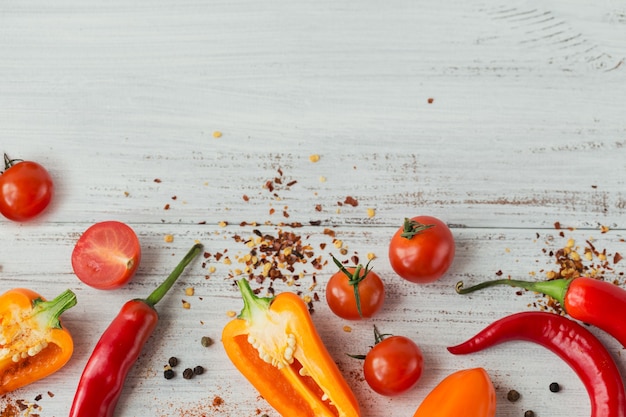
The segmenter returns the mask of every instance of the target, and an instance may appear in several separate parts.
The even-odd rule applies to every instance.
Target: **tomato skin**
[[[71,261],[74,272],[81,281],[94,288],[105,290],[118,288],[126,284],[134,276],[141,259],[141,248],[139,240],[132,228],[122,222],[114,221],[104,221],[90,226],[81,236],[77,242],[72,253]]]
[[[414,387],[422,375],[423,367],[423,355],[420,348],[409,338],[402,336],[390,336],[377,343],[366,355],[364,363],[364,376],[367,383],[377,393],[387,396],[394,396],[405,392]]]
[[[447,271],[452,263],[455,253],[455,244],[453,234],[445,223],[433,216],[417,216],[409,220],[433,226],[416,234],[411,239],[401,236],[405,227],[399,228],[391,239],[389,247],[389,261],[394,271],[403,278],[414,283],[429,283],[440,279]]]
[[[363,318],[370,318],[379,311],[384,303],[385,293],[384,284],[379,275],[369,269],[366,276],[358,285],[362,317],[360,316],[358,311],[353,287],[349,282],[349,278],[341,271],[336,272],[329,280],[326,287],[326,299],[330,309],[336,315],[344,319],[351,320],[359,320]],[[353,267],[346,269],[353,275],[357,269]],[[360,276],[364,275],[362,270]]]
[[[0,176],[0,213],[8,219],[21,222],[29,220],[37,216],[41,213],[48,207],[53,195],[54,189],[53,181],[48,171],[41,165],[35,162],[29,161],[14,162],[9,160],[5,155],[6,170]]]

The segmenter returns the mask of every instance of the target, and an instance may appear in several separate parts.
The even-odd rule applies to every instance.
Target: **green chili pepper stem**
[[[274,297],[259,297],[255,295],[248,282],[247,279],[241,279],[236,282],[243,297],[244,307],[238,317],[249,322],[253,321],[253,317],[257,314],[268,310],[271,303]]]
[[[494,286],[504,285],[521,288],[550,296],[556,300],[562,305],[564,304],[565,295],[568,289],[572,279],[557,279],[546,281],[533,282],[529,281],[505,279],[497,279],[499,280],[486,281],[467,288],[463,287],[463,281],[459,281],[455,287],[457,293],[462,294],[468,294],[475,291]]]
[[[186,267],[203,249],[203,244],[198,243],[193,246],[165,280],[143,301],[150,306],[155,306],[163,297],[173,285],[182,273]]]
[[[52,300],[44,301],[40,298],[33,300],[33,317],[40,315],[47,327],[52,328],[61,328],[59,318],[63,312],[64,312],[77,304],[76,294],[69,289],[67,289]]]

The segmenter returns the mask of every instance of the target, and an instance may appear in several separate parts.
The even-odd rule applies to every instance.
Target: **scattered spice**
[[[535,413],[531,410],[527,410],[526,412],[525,410],[524,417],[535,417]]]
[[[193,378],[194,374],[194,371],[190,368],[186,368],[183,372],[183,378],[185,379],[189,379]]]
[[[177,363],[179,362],[177,357],[170,357],[168,360],[168,365],[171,367],[175,367],[179,364]]]
[[[200,366],[195,366],[193,369],[193,374],[195,375],[199,375],[203,374],[205,370],[204,367]]]
[[[517,391],[513,389],[507,393],[507,400],[511,402],[515,402],[519,400],[520,398],[520,393]]]
[[[175,374],[175,373],[172,368],[168,368],[164,370],[164,378],[168,380],[174,378]]]
[[[343,331],[348,333],[352,331],[352,328],[350,326],[346,325],[343,326]]]
[[[174,236],[171,234],[166,234],[164,237],[164,241],[167,243],[172,243],[174,240]]]
[[[559,392],[560,390],[560,385],[558,383],[554,382],[549,385],[549,390],[554,393]]]
[[[207,347],[211,346],[214,342],[212,338],[207,336],[203,336],[201,339],[201,344],[203,347]]]
[[[318,162],[320,160],[320,156],[317,154],[313,154],[309,156],[309,160],[314,163]]]
[[[367,211],[367,216],[370,218],[374,217],[376,214],[376,213],[375,209],[371,208],[368,208]]]
[[[185,288],[185,295],[189,296],[193,296],[195,292],[195,291],[194,287],[189,287]]]
[[[218,138],[222,137],[222,132],[220,131],[214,131],[212,134],[212,135],[214,138]]]

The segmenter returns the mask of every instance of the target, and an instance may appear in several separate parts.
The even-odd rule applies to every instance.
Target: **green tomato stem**
[[[403,225],[403,230],[400,236],[409,240],[420,233],[435,226],[432,224],[426,225],[414,220],[409,218],[405,218]]]

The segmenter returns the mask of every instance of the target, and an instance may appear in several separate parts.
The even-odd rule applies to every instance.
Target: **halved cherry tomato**
[[[376,343],[370,351],[366,354],[364,364],[364,377],[369,386],[377,393],[387,396],[394,396],[405,392],[414,387],[422,375],[424,362],[421,350],[415,342],[405,336],[389,336],[382,334],[375,328]]]
[[[329,280],[326,287],[326,299],[330,309],[335,314],[343,319],[354,320],[371,317],[380,310],[384,302],[385,292],[384,285],[379,275],[369,269],[369,263],[364,268],[361,264],[355,267],[345,267],[337,260],[333,257],[334,262],[340,268]]]
[[[8,219],[16,221],[26,221],[35,217],[44,211],[52,199],[54,186],[49,172],[40,164],[30,161],[12,160],[4,153],[5,172],[0,175],[0,213]]]
[[[449,268],[454,258],[455,252],[455,243],[452,233],[446,224],[437,218],[429,216],[418,216],[411,219],[406,218],[402,227],[395,233],[390,242],[389,249],[389,260],[394,271],[403,278],[414,283],[429,283],[437,280],[443,276]]]
[[[141,249],[139,240],[132,228],[122,222],[114,221],[104,221],[93,225],[84,232],[75,245],[71,258],[72,266],[77,277],[86,284],[97,289],[112,289],[120,287],[127,283],[134,275],[140,262],[141,256]]]

